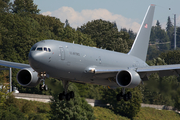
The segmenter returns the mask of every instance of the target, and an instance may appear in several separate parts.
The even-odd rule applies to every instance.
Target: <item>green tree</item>
[[[179,49],[180,47],[180,27],[177,27],[176,32],[176,36],[177,34],[176,39],[176,44]]]
[[[161,28],[160,22],[157,20],[156,26],[152,26],[150,38],[150,45],[148,51],[148,55],[147,59],[150,60],[156,57],[158,57],[158,55],[162,52],[170,49],[170,43],[169,38],[165,30]]]
[[[143,91],[143,101],[144,103],[153,104],[161,105],[174,106],[174,96],[176,92],[176,89],[178,85],[177,77],[175,76],[163,77],[159,77],[159,75],[157,74],[152,74],[149,78],[149,80],[145,82],[145,87]]]
[[[160,54],[161,53],[163,53],[155,46],[157,45],[150,44],[148,49],[147,56],[147,60],[151,60],[158,57]]]
[[[11,8],[12,6],[12,2],[11,4],[10,0],[0,0],[0,13],[3,12],[11,12],[9,11],[13,8]]]
[[[129,40],[129,35],[128,33],[123,31],[119,32],[118,31],[118,30],[115,26],[114,28],[114,24],[108,21],[106,21],[99,19],[101,20],[96,20],[89,22],[85,24],[79,28],[77,28],[77,30],[82,32],[82,33],[90,35],[92,40],[95,42],[98,48],[104,48],[110,50],[114,50],[120,52],[127,52],[129,51],[129,47],[131,47],[132,43],[130,39]],[[121,46],[122,44],[120,43],[125,43],[125,45]]]
[[[180,58],[179,60],[180,56],[180,51],[179,50],[175,50],[173,51],[168,51],[160,54],[159,57],[163,59],[164,59],[167,64],[180,64]]]
[[[150,76],[149,75],[149,80],[144,82],[145,84],[145,85],[142,90],[143,96],[143,102],[146,103],[151,104],[168,105],[174,106],[174,97],[176,93],[176,89],[177,89],[179,85],[177,77],[175,76],[162,77],[160,76],[156,73],[155,73]],[[159,57],[157,58],[147,62],[148,64],[153,66],[156,65],[166,65],[165,60]],[[161,73],[160,74],[161,76]]]
[[[128,32],[131,40],[135,40],[136,34],[132,31],[134,30],[129,29]]]
[[[67,101],[65,100],[59,101],[57,92],[52,95],[54,97],[51,100],[50,107],[51,105],[51,114],[50,119],[53,120],[61,119],[72,120],[77,120],[81,119],[86,120],[94,120],[95,118],[94,116],[92,107],[84,100],[86,99],[81,98],[78,93],[77,90],[76,86],[72,86],[72,84],[69,88],[69,90],[73,90],[75,93],[75,98],[70,100],[71,101]]]
[[[9,85],[4,84],[6,83],[1,83],[0,86],[1,84],[0,93],[0,107],[4,107],[5,105],[6,99],[10,97],[12,93],[7,93],[7,92],[9,89]]]
[[[121,92],[121,88],[120,87],[115,90],[111,89],[104,89],[103,97],[105,102],[110,104],[110,108],[116,112],[117,113],[124,116],[131,118],[135,117],[140,110],[141,105],[140,104],[142,101],[142,95],[140,89],[138,87],[131,89],[126,89],[126,93],[127,92],[131,91],[133,96],[131,100],[127,101],[122,100],[118,102],[117,103],[116,96],[117,94]]]
[[[166,43],[169,42],[169,39],[167,35],[165,30],[161,28],[160,22],[157,20],[156,26],[151,29],[155,31],[155,36],[156,34],[155,38],[152,39],[155,39],[158,44],[156,45],[158,45],[158,49],[162,51],[163,50],[169,50],[170,48],[170,43]]]
[[[1,108],[0,111],[0,119],[3,120],[26,120],[26,117],[24,115],[16,106],[11,105],[9,106],[4,107],[6,108]]]
[[[153,59],[153,60],[146,62],[149,63],[147,64],[151,66],[162,65],[166,65],[166,64],[165,60],[159,57],[156,58]]]
[[[9,89],[9,85],[4,84],[6,83],[1,83],[0,86],[1,84],[0,93],[0,119],[3,120],[24,120],[25,118],[24,116],[14,103],[16,101],[14,101],[15,99],[13,95],[11,94],[13,93],[8,92]]]
[[[105,87],[98,85],[86,84],[82,84],[76,83],[75,84],[77,87],[79,92],[78,92],[80,96],[84,98],[88,98],[98,100],[102,99],[103,89]]]
[[[156,26],[161,28],[161,26],[159,20],[157,20],[156,25]]]
[[[180,109],[180,88],[178,86],[177,91],[177,92],[174,97],[175,102],[174,107],[178,109],[179,111]]]
[[[12,4],[13,8],[13,13],[27,13],[34,14],[38,14],[40,10],[38,9],[37,8],[37,4],[36,6],[33,2],[33,0],[15,0],[13,6]]]
[[[171,49],[175,48],[174,47],[174,41],[173,36],[174,28],[172,24],[170,16],[168,16],[167,22],[166,26],[167,24],[166,31],[168,36],[170,41],[171,41]]]

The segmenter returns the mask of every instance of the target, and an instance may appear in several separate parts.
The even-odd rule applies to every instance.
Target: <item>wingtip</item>
[[[155,6],[155,4],[151,4],[151,6]]]

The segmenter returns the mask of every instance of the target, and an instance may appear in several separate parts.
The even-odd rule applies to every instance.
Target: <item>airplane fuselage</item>
[[[87,72],[88,68],[91,67],[101,66],[104,67],[112,67],[123,68],[124,70],[134,68],[148,66],[145,62],[138,58],[127,54],[111,51],[82,45],[52,40],[44,40],[39,42],[34,45],[33,46],[29,54],[29,62],[32,68],[39,73],[41,72],[45,72],[51,77],[68,80],[75,82],[89,83],[94,84],[106,85],[111,86],[118,87],[117,83],[115,82],[110,81],[104,78],[100,78],[97,76],[93,74]],[[49,51],[45,49],[50,49],[50,51]]]
[[[28,59],[30,65],[8,61],[0,60],[0,65],[10,67],[21,69],[17,74],[17,80],[19,84],[25,87],[32,87],[37,86],[40,82],[44,83],[39,85],[40,90],[49,90],[45,82],[46,77],[48,76],[62,80],[64,91],[58,95],[59,100],[65,99],[68,101],[74,97],[74,91],[68,91],[69,81],[75,82],[86,83],[109,86],[111,88],[122,87],[122,91],[116,95],[117,102],[123,98],[125,102],[132,98],[131,92],[125,92],[125,88],[133,88],[139,85],[143,80],[147,80],[149,75],[154,72],[158,72],[164,76],[171,75],[175,75],[179,74],[180,65],[152,66],[148,66],[145,62],[147,54],[152,23],[154,14],[155,6],[153,3],[148,8],[142,23],[133,44],[131,49],[128,54],[121,53],[92,47],[76,44],[53,40],[44,40],[37,43],[33,45],[29,53]]]

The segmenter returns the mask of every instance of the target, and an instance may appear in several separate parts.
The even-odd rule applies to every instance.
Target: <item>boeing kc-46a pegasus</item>
[[[147,80],[149,75],[154,72],[159,72],[159,75],[163,76],[170,75],[176,75],[180,73],[180,65],[149,66],[145,63],[149,41],[150,34],[153,18],[154,13],[155,5],[151,4],[149,7],[134,42],[132,47],[129,53],[127,54],[86,46],[54,40],[44,40],[37,43],[33,45],[30,51],[28,56],[29,64],[24,64],[0,60],[0,65],[15,68],[21,69],[17,75],[17,80],[20,85],[27,87],[33,87],[37,85],[43,80],[43,85],[39,87],[42,89],[47,90],[47,85],[45,85],[45,78],[48,76],[62,80],[64,92],[59,94],[59,99],[62,100],[64,99],[69,100],[74,97],[74,91],[68,92],[68,86],[69,82],[87,83],[108,86],[112,88],[122,87],[122,92],[116,95],[118,102],[122,98],[126,101],[131,99],[132,95],[130,92],[126,93],[124,88],[133,88],[139,85],[143,80]]]

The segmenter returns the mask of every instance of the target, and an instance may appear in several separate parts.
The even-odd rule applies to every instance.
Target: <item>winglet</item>
[[[146,60],[147,52],[148,48],[149,40],[152,24],[154,14],[155,6],[156,5],[152,4],[148,7],[148,9],[142,23],[137,35],[131,49],[128,54],[134,56],[135,56],[143,60],[144,61]]]

